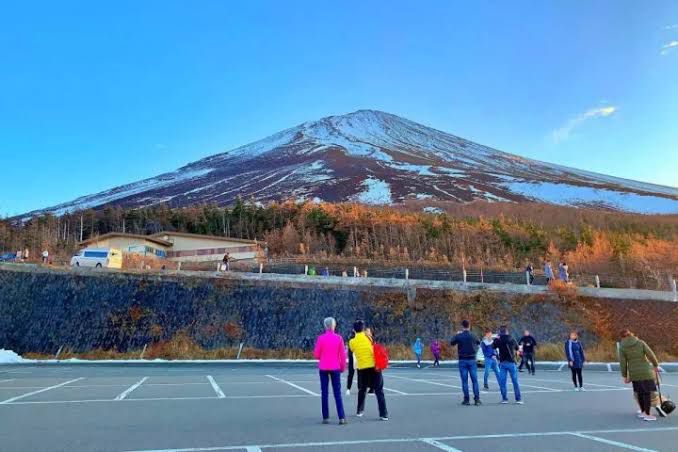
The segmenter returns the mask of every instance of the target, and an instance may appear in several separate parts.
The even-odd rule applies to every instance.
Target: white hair
[[[332,317],[328,317],[324,319],[323,323],[326,330],[331,330],[335,328],[336,326],[336,320]]]

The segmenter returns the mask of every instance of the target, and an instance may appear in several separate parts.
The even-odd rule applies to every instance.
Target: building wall
[[[126,237],[110,237],[104,239],[91,242],[87,247],[90,248],[114,248],[119,249],[124,252],[129,252],[129,247],[149,247],[155,250],[159,250],[166,254],[169,248],[160,244],[146,240]]]
[[[184,262],[188,261],[195,262],[216,261],[222,259],[224,254],[228,252],[233,260],[255,260],[258,255],[258,245],[217,238],[187,237],[168,234],[158,237],[164,240],[173,242],[173,246],[168,251],[167,255],[170,260]]]

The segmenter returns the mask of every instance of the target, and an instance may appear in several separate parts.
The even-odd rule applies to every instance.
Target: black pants
[[[373,389],[377,400],[380,417],[387,417],[388,415],[383,388],[383,376],[381,372],[378,372],[373,368],[359,369],[357,371],[358,387],[358,400],[357,413],[363,413],[364,409],[366,395],[368,388]]]
[[[582,387],[583,383],[582,368],[579,368],[571,367],[572,379],[573,383],[575,387]]]
[[[349,350],[348,365],[347,387],[348,391],[349,390],[353,387],[352,386],[355,370],[353,360],[353,354]]]
[[[633,381],[633,388],[636,393],[638,398],[638,402],[642,412],[646,414],[646,415],[650,415],[651,402],[652,396],[652,392],[656,390],[656,384],[654,380],[643,380],[639,381]]]
[[[524,364],[526,366],[529,373],[534,373],[535,371],[535,366],[534,353],[524,353],[522,357],[521,363],[519,367],[520,370],[522,370]]]

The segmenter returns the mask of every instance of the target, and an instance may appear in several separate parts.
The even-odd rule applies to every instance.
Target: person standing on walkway
[[[531,335],[529,330],[524,330],[524,336],[520,340],[518,344],[522,347],[522,358],[521,363],[519,367],[519,371],[522,372],[523,365],[526,365],[528,372],[533,375],[535,374],[535,351],[537,343],[533,336]]]
[[[620,370],[626,384],[632,383],[634,392],[637,394],[638,402],[641,408],[640,418],[646,421],[656,421],[656,417],[650,414],[652,393],[657,390],[656,383],[657,376],[659,369],[659,364],[656,355],[646,343],[633,335],[627,328],[620,332],[621,341],[619,349]]]
[[[493,347],[493,334],[491,330],[487,329],[484,336],[481,346],[484,358],[484,390],[489,392],[488,376],[489,378],[490,371],[494,372],[498,385],[499,383],[499,377],[497,355],[495,350]]]
[[[230,271],[230,260],[231,262],[230,254],[226,252],[222,259],[222,271]]]
[[[433,367],[439,367],[440,365],[441,351],[442,353],[440,342],[436,339],[434,340],[433,340],[430,347],[434,360]]]
[[[559,279],[563,281],[564,283],[568,283],[569,281],[569,269],[567,264],[564,261],[559,264],[558,269],[559,267]]]
[[[475,405],[481,405],[479,385],[478,381],[476,356],[480,342],[476,336],[470,330],[470,322],[467,320],[462,320],[462,326],[463,330],[453,337],[451,341],[451,346],[457,346],[458,352],[459,371],[462,384],[462,389],[464,397],[462,405],[470,406],[470,399],[468,381],[469,375],[472,382]]]
[[[338,418],[341,425],[347,424],[342,400],[341,387],[341,373],[345,370],[346,364],[346,354],[344,341],[340,335],[335,333],[336,325],[336,320],[331,317],[326,317],[323,322],[325,328],[325,332],[319,336],[316,342],[314,350],[314,357],[319,360],[319,370],[321,390],[321,399],[323,424],[329,423],[329,398],[328,387],[331,380]]]
[[[382,421],[388,421],[388,415],[383,388],[384,385],[382,372],[378,372],[375,368],[375,360],[374,355],[373,340],[367,336],[364,321],[358,320],[354,324],[355,337],[349,341],[349,351],[355,354],[358,382],[358,396],[357,417],[362,417],[364,414],[364,408],[366,395],[368,388],[373,389],[377,400],[379,411],[379,416]]]
[[[24,261],[28,261],[29,259],[29,249],[27,248],[24,249],[23,257]]]
[[[416,357],[417,361],[417,368],[421,368],[421,362],[424,346],[420,338],[417,337],[413,345],[413,351]]]
[[[346,390],[346,395],[350,397],[350,391],[352,387],[355,371],[355,364],[354,355],[347,347],[348,361],[348,370]],[[347,342],[348,342],[355,337],[355,331],[352,331],[350,336]]]
[[[534,268],[531,262],[530,261],[526,267],[526,272],[528,275],[529,286],[530,285],[532,285],[534,281]]]
[[[45,249],[42,253],[42,263],[44,264],[48,264],[49,257],[49,253],[47,249]]]
[[[510,335],[506,326],[501,326],[499,337],[495,338],[493,342],[493,348],[498,351],[499,357],[499,382],[502,399],[501,404],[508,404],[507,378],[507,374],[510,375],[514,391],[516,404],[523,404],[518,378],[518,373],[515,358],[515,352],[519,347],[514,338]]]
[[[546,279],[546,283],[548,286],[553,279],[554,277],[554,274],[552,266],[550,259],[547,259],[544,265],[544,275]]]
[[[578,331],[571,331],[569,338],[565,343],[565,352],[570,370],[572,374],[572,379],[575,391],[584,391],[583,382],[583,377],[582,373],[584,364],[586,361],[583,344],[578,340]]]

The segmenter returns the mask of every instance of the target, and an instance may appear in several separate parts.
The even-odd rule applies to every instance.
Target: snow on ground
[[[553,183],[547,182],[532,183],[528,182],[512,182],[504,187],[515,193],[521,194],[527,197],[546,202],[563,205],[592,204],[604,204],[612,208],[641,213],[672,214],[678,213],[678,201],[661,197],[631,193],[626,193],[612,190]]]
[[[0,349],[0,364],[6,364],[19,363],[24,361],[23,358],[11,350]]]
[[[434,173],[431,170],[432,167],[429,165],[418,165],[406,163],[392,163],[388,165],[391,168],[398,170],[412,172],[425,176],[438,176]]]
[[[370,177],[362,182],[362,186],[364,186],[365,190],[356,196],[357,201],[368,204],[388,204],[392,202],[392,196],[390,186],[388,183],[382,180]]]
[[[423,208],[422,211],[426,213],[439,214],[443,214],[444,212],[442,208],[429,206]]]

